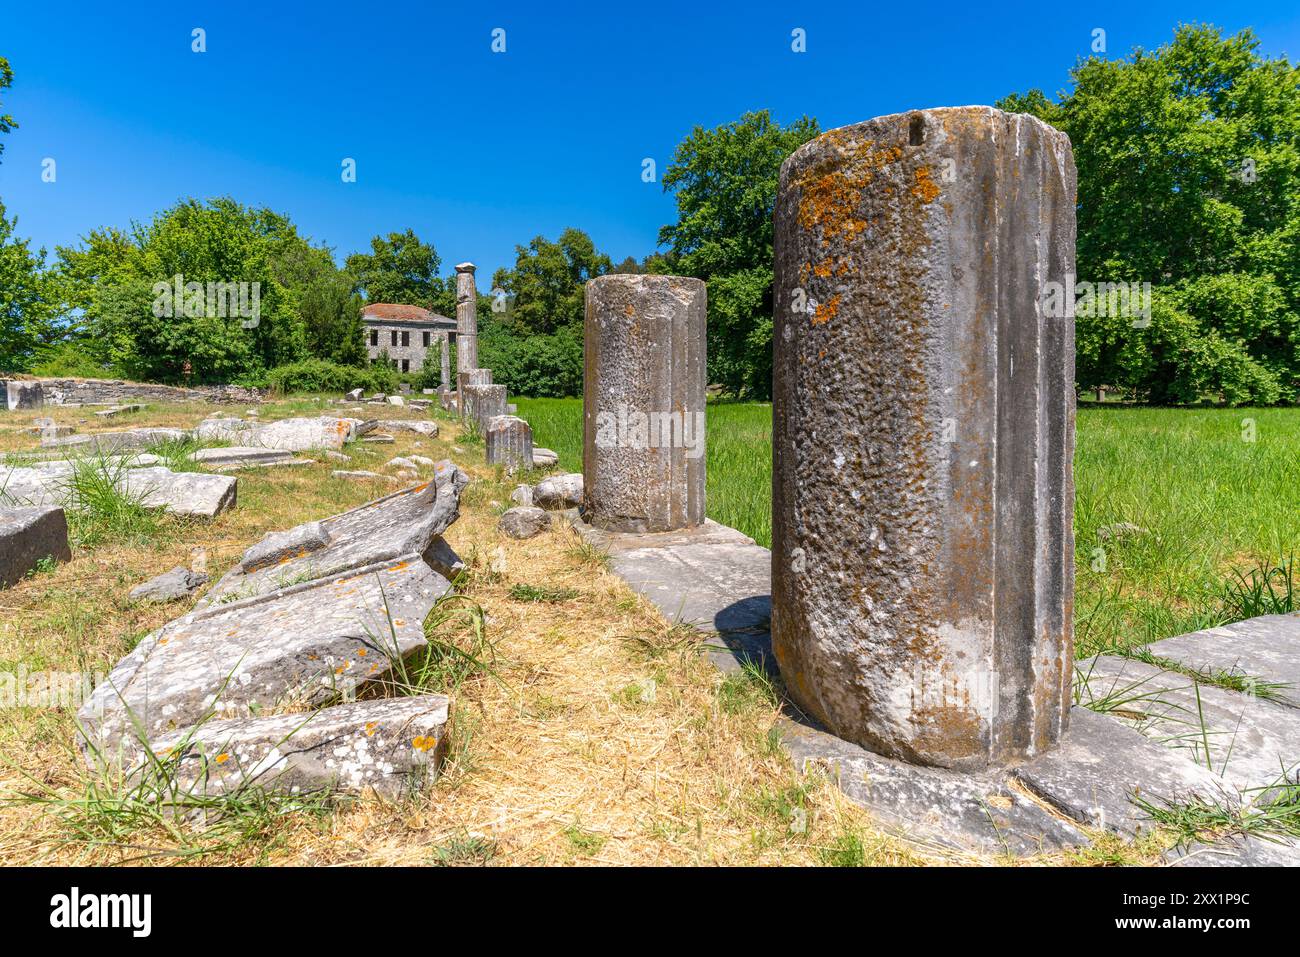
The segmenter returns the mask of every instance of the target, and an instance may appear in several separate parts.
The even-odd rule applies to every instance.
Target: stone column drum
[[[475,267],[473,263],[466,262],[455,265],[456,275],[457,364],[458,371],[476,369],[478,365],[477,340],[477,322],[476,318],[477,296],[475,280]]]
[[[504,464],[507,474],[532,468],[533,450],[532,429],[525,420],[515,415],[508,414],[491,417],[485,435],[485,453],[488,464]]]
[[[705,516],[706,288],[701,280],[659,275],[605,275],[586,283],[584,404],[583,515],[594,527],[623,532],[659,532],[701,525]]]
[[[875,752],[915,763],[969,770],[1014,763],[1055,745],[1067,725],[1072,678],[1074,320],[1049,304],[1054,284],[1074,283],[1076,170],[1068,137],[1033,117],[979,107],[910,111],[831,131],[800,147],[782,166],[775,218],[775,299],[772,637],[776,658],[794,699],[828,729]]]
[[[450,387],[450,372],[449,335],[445,332],[438,335],[438,343],[440,354],[440,381],[439,390],[446,393]]]

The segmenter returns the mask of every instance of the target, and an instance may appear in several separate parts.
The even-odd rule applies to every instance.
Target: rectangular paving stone
[[[1255,679],[1273,686],[1271,690],[1282,701],[1292,707],[1300,707],[1300,612],[1295,614],[1262,616],[1167,639],[1149,645],[1147,649],[1152,655],[1204,673],[1213,673],[1221,670]]]
[[[127,493],[138,498],[146,508],[163,510],[176,515],[204,518],[213,518],[236,505],[238,481],[236,476],[195,473],[177,473],[163,467],[150,467],[127,470],[123,475]]]
[[[62,508],[55,506],[31,506],[33,507],[0,508],[0,587],[8,587],[20,581],[44,559],[52,558],[58,561],[67,561],[71,559],[66,518]]]

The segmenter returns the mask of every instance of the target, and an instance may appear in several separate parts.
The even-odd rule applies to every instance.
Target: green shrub
[[[396,392],[398,383],[398,375],[390,366],[378,363],[363,368],[345,366],[321,359],[309,359],[273,368],[265,374],[264,383],[280,395],[298,392],[344,392],[359,388],[369,392]]]

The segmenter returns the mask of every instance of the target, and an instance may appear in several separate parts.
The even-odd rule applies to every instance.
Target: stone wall
[[[269,390],[260,390],[231,385],[208,385],[189,388],[114,380],[59,378],[36,379],[41,382],[45,403],[58,405],[81,404],[114,404],[133,401],[206,401],[220,403],[244,404],[260,402]]]

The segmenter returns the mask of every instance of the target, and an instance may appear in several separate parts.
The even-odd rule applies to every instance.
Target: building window
[[[401,368],[403,373],[409,372],[409,360],[404,358],[401,362]]]
[[[409,347],[409,331],[403,331],[401,335],[401,343],[403,347]]]
[[[430,346],[430,332],[424,330],[423,335],[423,345],[426,349]]]
[[[370,345],[376,347],[378,346],[378,339],[379,333],[377,329],[372,329],[370,332]]]
[[[398,340],[398,334],[396,330],[391,330],[391,345],[396,347]]]

